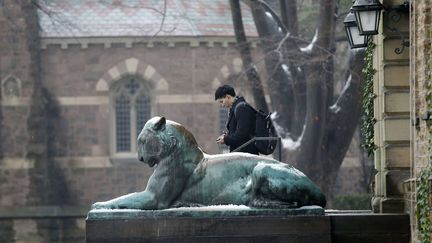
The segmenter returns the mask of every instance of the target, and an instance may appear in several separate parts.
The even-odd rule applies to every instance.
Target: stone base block
[[[285,209],[279,210],[242,208],[240,205],[233,208],[225,207],[212,207],[180,209],[158,210],[91,210],[86,221],[86,242],[207,242],[294,242],[326,242],[330,243],[330,220],[324,216],[324,210],[319,207],[305,207],[298,209]]]
[[[409,217],[405,214],[375,214],[368,212],[359,213],[334,211],[325,214],[323,209],[319,207],[308,207],[297,209],[285,209],[281,210],[238,208],[197,208],[158,210],[94,210],[90,211],[86,220],[86,242],[190,242],[194,243],[203,242],[207,243],[218,242],[288,242],[292,243],[309,242],[319,243],[342,242],[362,242],[398,243],[409,242],[410,238]]]

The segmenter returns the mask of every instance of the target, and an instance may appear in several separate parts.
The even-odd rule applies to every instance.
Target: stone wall
[[[413,148],[413,156],[414,158],[412,172],[412,180],[407,183],[407,203],[408,209],[411,215],[411,223],[413,239],[418,241],[417,228],[417,221],[415,209],[416,199],[415,193],[416,191],[416,178],[418,178],[421,171],[425,169],[428,165],[431,166],[430,153],[430,129],[425,118],[430,111],[427,107],[426,98],[428,87],[432,81],[431,70],[432,65],[431,56],[432,50],[431,46],[432,32],[432,14],[431,10],[432,6],[432,1],[428,0],[414,0],[411,18],[412,25],[411,34],[413,57],[411,68],[412,72],[412,79],[415,80],[414,85],[411,90],[414,115],[413,119],[416,119],[417,123],[415,127],[412,131],[414,135]]]
[[[150,48],[138,44],[128,48],[118,45],[105,49],[103,45],[89,45],[87,49],[82,49],[80,45],[69,45],[65,50],[55,45],[48,45],[46,49],[42,51],[43,75],[44,83],[62,105],[63,132],[68,139],[59,153],[68,156],[109,156],[109,149],[108,145],[110,126],[110,99],[109,92],[97,90],[100,79],[112,79],[108,86],[114,83],[125,74],[122,69],[122,64],[133,58],[144,71],[137,70],[135,74],[140,75],[150,66],[154,69],[155,73],[165,82],[166,88],[162,91],[157,90],[158,81],[146,80],[153,84],[155,94],[153,98],[152,115],[163,115],[184,125],[195,135],[198,142],[205,150],[211,153],[218,152],[218,147],[209,137],[213,138],[218,136],[218,105],[214,102],[213,93],[216,86],[224,80],[215,83],[214,79],[219,77],[224,66],[234,63],[238,58],[238,54],[232,46],[226,47],[218,46],[210,47],[204,46],[194,47],[184,44],[176,44],[175,48],[159,45]],[[110,70],[116,70],[120,76],[109,75]],[[219,58],[209,58],[217,53]],[[75,100],[67,99],[74,96]]]
[[[20,106],[11,107],[10,105],[16,103],[18,100],[27,99],[31,96],[34,79],[32,69],[33,60],[31,48],[34,36],[30,33],[38,33],[37,21],[30,22],[29,18],[35,15],[34,8],[26,1],[13,1],[7,0],[1,2],[0,11],[0,73],[2,90],[1,95],[1,100],[2,106],[1,113],[2,122],[1,137],[2,141],[10,141],[12,143],[2,144],[1,151],[4,156],[11,157],[23,157],[25,154],[25,143],[22,142],[27,140],[27,123],[28,108]],[[12,82],[10,92],[7,91],[5,84],[8,81]]]
[[[429,128],[423,116],[428,112],[427,103],[426,105],[427,86],[431,79],[431,57],[432,19],[432,12],[431,14],[432,1],[425,0],[423,1],[415,1],[415,7],[412,18],[415,22],[415,29],[412,30],[413,40],[414,61],[412,66],[415,71],[413,78],[415,79],[415,86],[413,90],[415,97],[415,114],[419,121],[417,128],[415,131],[416,136],[415,139],[416,149],[414,169],[415,175],[430,162],[428,157],[429,147],[428,141],[430,128]]]
[[[32,215],[12,218],[0,217],[0,242],[30,242],[34,243],[53,242],[76,243],[81,242],[85,242],[85,218],[83,214],[82,216],[76,215],[54,215],[46,216],[41,212],[54,209],[56,208],[43,208],[45,209],[37,208],[39,209],[34,208],[31,210],[37,210],[42,213],[38,215]]]
[[[405,210],[403,182],[410,178],[410,116],[409,97],[410,86],[409,67],[410,49],[406,47],[402,50],[401,40],[397,31],[392,31],[389,27],[395,27],[404,35],[408,38],[409,32],[409,14],[404,12],[398,12],[399,19],[390,17],[389,14],[394,14],[384,10],[380,25],[380,33],[374,37],[374,41],[377,45],[374,51],[374,67],[377,71],[374,82],[374,92],[377,96],[374,102],[374,114],[376,121],[374,133],[374,141],[378,148],[375,152],[375,169],[376,169],[373,206],[374,212],[402,212]],[[388,6],[398,5],[398,1],[383,1],[383,5]]]
[[[66,182],[67,187],[63,188],[63,192],[64,205],[80,205],[89,207],[93,202],[111,199],[115,196],[119,196],[133,192],[142,190],[146,187],[147,181],[154,170],[143,164],[135,163],[126,163],[128,164],[114,165],[109,167],[97,168],[68,168],[62,170],[63,177]],[[14,169],[8,170],[2,169],[0,173],[3,182],[0,187],[0,205],[3,207],[10,207],[25,206],[27,201],[27,196],[29,192],[29,187],[30,177],[27,169]]]

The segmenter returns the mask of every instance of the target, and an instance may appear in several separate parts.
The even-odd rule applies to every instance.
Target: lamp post
[[[367,47],[368,43],[369,36],[367,35],[361,35],[358,27],[356,21],[354,14],[350,11],[344,20],[345,30],[348,37],[349,43],[351,48],[356,48]]]
[[[378,29],[381,11],[383,8],[382,4],[377,0],[356,0],[352,7],[359,30],[361,35],[374,35],[378,34]]]

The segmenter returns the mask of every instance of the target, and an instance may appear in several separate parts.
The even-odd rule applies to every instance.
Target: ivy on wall
[[[431,189],[430,180],[432,177],[432,167],[430,166],[421,172],[419,178],[417,186],[416,196],[417,198],[416,203],[416,207],[417,225],[420,235],[420,239],[422,243],[430,243],[431,239],[431,225],[430,214],[431,210],[430,203],[430,187]]]
[[[417,228],[419,232],[420,239],[422,243],[430,243],[431,241],[432,224],[431,223],[431,189],[432,167],[432,119],[428,115],[428,119],[426,119],[426,123],[429,134],[428,143],[428,166],[420,172],[417,182],[416,193],[416,208],[417,224]],[[432,111],[432,70],[431,72],[432,65],[432,61],[429,57],[428,62],[429,71],[426,76],[426,82],[425,86],[426,92],[425,98],[426,106],[426,112],[429,113]],[[432,53],[432,49],[430,49],[430,53]]]
[[[374,117],[374,99],[376,98],[376,94],[373,93],[373,87],[374,75],[376,71],[373,67],[373,51],[376,46],[372,41],[370,41],[367,48],[365,58],[365,66],[362,70],[365,77],[365,84],[362,89],[362,108],[363,112],[361,117],[361,121],[360,128],[362,134],[363,140],[361,146],[368,152],[368,156],[372,155],[377,147],[374,142],[374,124],[376,123],[376,119]]]

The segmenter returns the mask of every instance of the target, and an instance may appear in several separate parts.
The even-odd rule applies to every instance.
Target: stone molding
[[[79,206],[59,206],[32,206],[10,207],[4,207],[0,208],[0,220],[9,219],[23,219],[30,218],[35,219],[40,218],[44,219],[49,218],[60,218],[64,217],[71,218],[82,218],[86,216],[89,207],[87,205]]]
[[[213,94],[184,94],[178,95],[162,94],[160,95],[156,95],[154,100],[155,104],[192,104],[190,103],[212,104],[214,103]],[[105,105],[109,105],[109,96],[77,96],[75,97],[57,97],[58,100],[61,106],[88,106]],[[4,100],[1,105],[7,107],[11,107],[30,106],[30,98],[25,97],[20,99],[8,100]]]
[[[70,156],[72,157],[54,157],[54,160],[59,162],[59,166],[63,168],[101,168],[112,167],[110,160],[111,158],[107,156],[88,156],[76,157]],[[10,158],[3,158],[0,164],[0,170],[15,169],[30,169],[34,168],[34,161],[20,157],[12,157]]]
[[[235,36],[231,37],[98,37],[76,38],[41,38],[41,49],[46,49],[52,46],[60,46],[61,49],[66,49],[72,46],[80,45],[82,49],[87,49],[91,45],[102,45],[106,48],[111,48],[115,44],[123,44],[125,48],[131,48],[136,44],[144,45],[148,48],[152,48],[158,44],[164,45],[171,48],[176,46],[178,44],[187,44],[191,47],[198,47],[203,46],[210,47],[221,46],[227,48],[236,44]],[[252,47],[256,48],[258,44],[259,37],[248,37]]]
[[[149,81],[153,86],[156,92],[166,91],[169,89],[169,85],[166,79],[151,65],[141,61],[138,59],[133,57],[125,60],[119,63],[111,68],[101,77],[96,85],[96,91],[103,92],[109,91],[109,87],[113,85],[117,81],[123,77],[129,75],[137,75],[141,76],[144,80]]]
[[[216,77],[213,79],[212,84],[212,89],[214,90],[218,87],[223,84],[225,79],[226,81],[230,75],[233,74],[238,74],[242,72],[243,70],[243,63],[241,57],[237,57],[232,60],[232,65],[226,65],[222,66]]]

